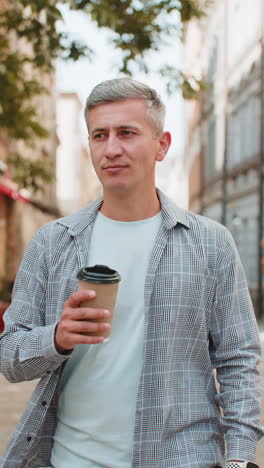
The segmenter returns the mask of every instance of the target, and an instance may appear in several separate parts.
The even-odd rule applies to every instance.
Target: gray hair
[[[84,114],[87,122],[87,115],[90,110],[96,106],[105,103],[128,99],[138,98],[144,100],[146,103],[146,119],[152,127],[155,135],[161,134],[163,130],[165,114],[165,107],[156,91],[143,83],[137,81],[130,78],[120,78],[118,79],[106,80],[94,87],[87,99]]]

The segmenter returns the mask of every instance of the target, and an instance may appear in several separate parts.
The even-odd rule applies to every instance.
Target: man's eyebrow
[[[94,129],[93,129],[91,133],[92,134],[97,133],[95,132],[100,132],[105,131],[105,128],[103,127],[98,127]]]
[[[120,125],[116,128],[125,129],[132,129],[130,128],[135,129],[139,129],[139,127],[137,125],[133,124],[126,124],[124,125]]]
[[[120,129],[139,129],[139,126],[136,125],[131,123],[132,124],[127,123],[129,124],[119,125],[115,128]],[[106,128],[104,127],[98,127],[94,129],[93,129],[91,133],[92,136],[94,133],[106,131]]]

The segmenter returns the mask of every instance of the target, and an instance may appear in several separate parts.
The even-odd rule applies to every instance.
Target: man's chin
[[[121,184],[109,184],[103,185],[104,192],[105,191],[111,193],[118,193],[122,194],[123,193],[127,193],[131,191],[132,189],[128,185],[119,183]]]

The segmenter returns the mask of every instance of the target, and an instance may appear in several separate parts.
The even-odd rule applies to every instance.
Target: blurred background
[[[50,1],[0,0],[0,315],[8,305],[17,269],[24,251],[36,230],[49,221],[77,210],[93,200],[101,193],[101,187],[91,166],[83,110],[86,98],[94,86],[102,80],[127,75],[147,83],[157,89],[167,107],[166,130],[171,131],[173,139],[171,150],[165,161],[157,166],[157,185],[182,207],[214,219],[227,226],[235,239],[243,264],[262,338],[264,287],[264,5],[263,0],[166,0],[159,2],[152,0],[78,0]],[[0,423],[6,427],[0,434],[0,453],[32,389],[32,382],[13,386],[0,379]],[[260,456],[259,461],[264,460],[263,444]]]

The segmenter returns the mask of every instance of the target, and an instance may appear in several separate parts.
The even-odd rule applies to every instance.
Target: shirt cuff
[[[256,463],[256,453],[257,441],[252,439],[238,436],[236,438],[232,437],[227,438],[226,442],[227,450],[227,460],[236,460],[251,461],[252,463]]]

